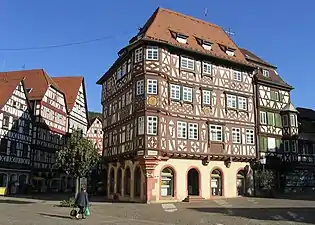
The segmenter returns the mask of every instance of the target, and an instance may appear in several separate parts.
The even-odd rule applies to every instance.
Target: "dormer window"
[[[209,51],[212,50],[212,44],[214,43],[198,38],[197,36],[196,39],[199,45],[201,45],[204,49]]]
[[[236,50],[228,48],[226,50],[226,54],[230,56],[234,56],[234,51]]]
[[[33,88],[26,88],[27,93],[30,93],[31,92]]]
[[[188,36],[184,34],[179,33],[174,31],[170,31],[173,38],[175,38],[178,42],[183,44],[187,44]]]
[[[264,69],[263,70],[263,76],[268,78],[269,76],[269,71]]]

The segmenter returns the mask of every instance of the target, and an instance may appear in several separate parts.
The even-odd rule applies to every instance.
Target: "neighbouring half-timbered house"
[[[297,115],[298,113],[291,102],[290,92],[293,88],[284,81],[277,72],[276,67],[268,63],[253,53],[245,49],[241,49],[247,60],[255,65],[256,69],[254,79],[255,92],[257,108],[257,114],[256,118],[259,156],[261,161],[266,167],[275,171],[276,181],[280,181],[291,170],[290,168],[298,159],[298,126]],[[281,182],[276,182],[279,188]]]
[[[137,35],[130,40],[129,45],[120,51],[118,59],[97,83],[102,85],[103,124],[104,138],[104,155],[108,162],[107,182],[109,195],[126,200],[150,202],[216,198],[221,196],[230,197],[252,193],[252,171],[249,163],[256,158],[255,117],[252,78],[254,66],[248,63],[238,47],[219,26],[166,9],[158,8]]]
[[[100,155],[103,155],[103,136],[102,123],[102,119],[99,117],[93,117],[95,118],[91,118],[89,124],[90,124],[88,129],[87,132],[87,138],[93,142],[98,150]]]
[[[55,161],[55,154],[65,143],[65,136],[67,132],[67,109],[65,96],[56,83],[49,77],[45,71],[41,69],[29,70],[5,72],[0,73],[0,75],[4,75],[10,78],[24,78],[24,82],[30,101],[32,110],[34,115],[33,130],[31,164],[32,172],[31,183],[39,192],[65,190],[67,186],[68,181],[65,175],[61,178],[59,172],[53,169],[53,165]]]
[[[30,176],[31,174],[31,151],[32,129],[32,118],[29,101],[27,95],[27,91],[24,85],[23,79],[16,79],[1,75],[0,76],[0,187],[6,187],[6,193],[13,194],[24,192]]]
[[[54,77],[52,78],[56,83],[61,90],[65,94],[68,112],[68,128],[67,132],[71,134],[74,130],[81,129],[84,135],[88,134],[87,133],[88,124],[87,105],[87,101],[85,89],[84,77],[70,76],[72,77]]]

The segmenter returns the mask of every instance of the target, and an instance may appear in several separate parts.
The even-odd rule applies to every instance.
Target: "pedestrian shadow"
[[[58,215],[54,214],[42,213],[38,213],[39,215],[44,216],[56,218],[67,219],[72,219],[72,217],[70,216]]]
[[[236,217],[241,217],[253,220],[270,221],[284,221],[297,222],[311,224],[315,224],[315,208],[311,207],[302,207],[298,208],[298,207],[294,208],[294,207],[290,208],[285,207],[279,208],[274,207],[266,208],[241,208],[225,207],[221,208],[215,207],[209,207],[205,208],[199,207],[194,208],[188,208],[192,210],[205,213],[214,213],[226,215]]]

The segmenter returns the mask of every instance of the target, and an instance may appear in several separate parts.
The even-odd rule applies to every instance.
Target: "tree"
[[[85,177],[97,163],[100,158],[98,151],[92,141],[88,140],[87,138],[83,136],[82,132],[79,130],[75,130],[70,136],[70,137],[67,141],[66,145],[60,150],[56,154],[56,159],[55,168],[62,169],[65,173],[74,177],[76,181],[76,195],[79,187],[79,177]]]

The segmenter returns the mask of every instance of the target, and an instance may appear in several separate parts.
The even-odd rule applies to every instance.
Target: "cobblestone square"
[[[126,203],[92,203],[91,210],[91,216],[85,220],[76,220],[69,217],[70,208],[63,208],[54,206],[59,202],[47,201],[38,201],[23,199],[0,198],[0,211],[1,215],[0,220],[0,225],[10,225],[8,224],[20,225],[24,224],[29,225],[49,225],[62,224],[66,225],[77,224],[91,224],[95,225],[104,224],[121,225],[125,224],[138,225],[170,225],[174,224],[189,225],[200,224],[223,225],[273,225],[277,224],[284,225],[300,225],[315,224],[315,202],[303,200],[268,199],[250,198],[220,199],[195,203],[153,204],[148,205],[144,204]]]

